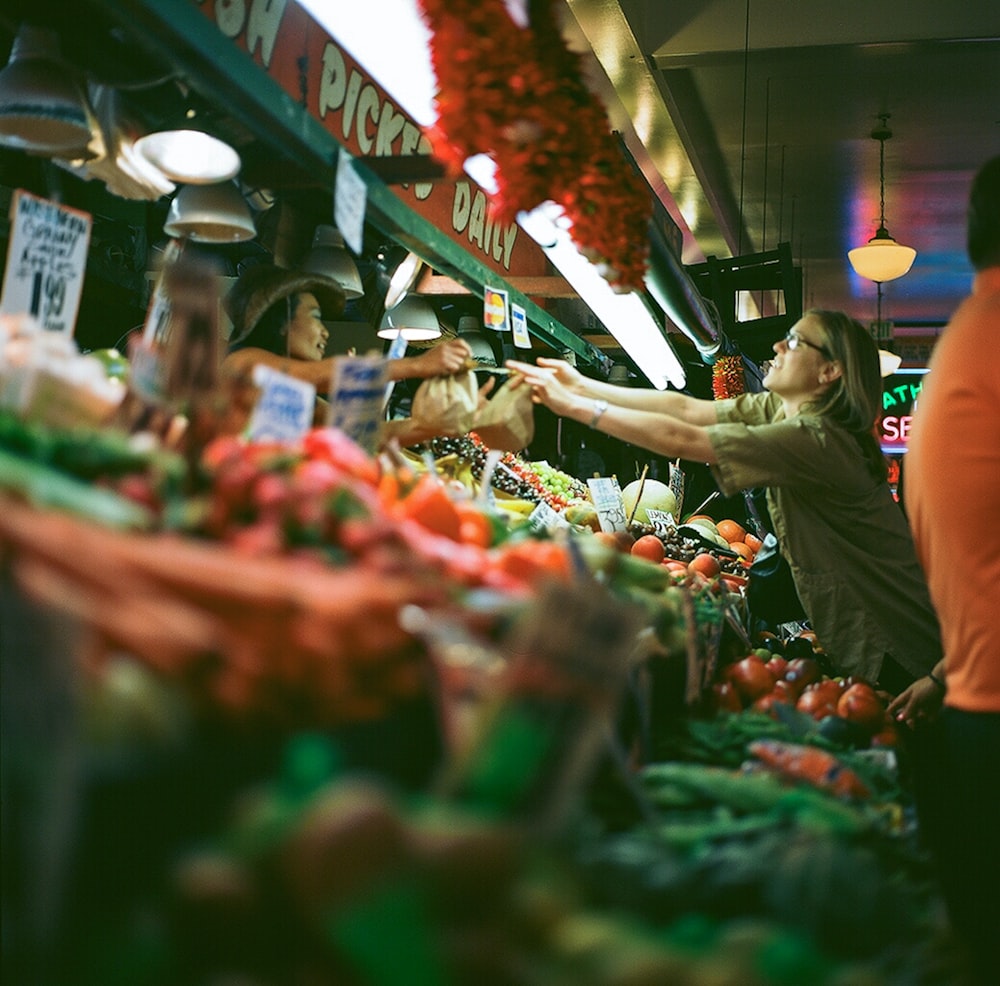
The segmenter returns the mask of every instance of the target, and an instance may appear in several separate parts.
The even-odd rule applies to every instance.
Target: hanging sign
[[[72,334],[76,324],[86,266],[92,221],[89,214],[40,198],[18,188],[13,195],[10,214],[11,228],[0,308],[2,314],[31,314],[45,329]]]
[[[508,331],[510,327],[510,308],[509,295],[506,290],[484,286],[484,315],[483,320],[485,328],[499,332]]]
[[[367,186],[354,169],[351,156],[346,150],[341,149],[338,158],[335,183],[334,204],[334,217],[336,225],[347,244],[358,257],[363,253],[364,224],[367,201]]]
[[[512,302],[511,307],[511,322],[514,345],[519,348],[526,349],[532,349],[532,344],[527,326],[526,313],[524,308]]]

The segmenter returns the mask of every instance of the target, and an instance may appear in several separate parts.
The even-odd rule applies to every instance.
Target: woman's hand
[[[452,375],[464,369],[472,355],[471,349],[465,340],[454,338],[428,349],[418,356],[408,357],[394,362],[402,365],[397,368],[403,372],[399,376],[423,378]]]
[[[916,680],[888,704],[888,710],[895,720],[912,728],[921,720],[933,719],[940,711],[944,695],[940,686],[927,675]]]
[[[540,358],[536,365],[513,360],[508,360],[505,364],[515,375],[507,386],[526,386],[530,388],[533,402],[543,404],[558,415],[573,418],[575,412],[579,413],[582,402],[579,396],[581,391],[575,389],[576,385],[583,379],[581,374],[564,361]]]

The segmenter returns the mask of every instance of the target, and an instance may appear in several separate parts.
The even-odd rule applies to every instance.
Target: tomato
[[[529,539],[524,541],[508,542],[496,549],[493,558],[494,567],[521,582],[533,583],[547,577],[568,580],[572,574],[571,561],[567,549],[557,542]]]
[[[428,529],[456,541],[461,540],[461,518],[456,505],[440,481],[429,473],[424,473],[407,496],[397,504],[395,510],[401,515],[415,520]]]
[[[494,530],[493,523],[485,513],[471,504],[461,504],[456,506],[460,521],[460,539],[464,542],[474,544],[484,548],[490,547],[493,543],[494,537]]]
[[[355,477],[375,485],[379,478],[379,469],[377,460],[340,429],[330,427],[326,428],[314,428],[303,437],[302,448],[308,458],[327,462]]]
[[[751,702],[771,691],[775,683],[775,679],[763,661],[755,655],[750,655],[728,667],[727,676],[741,697],[746,702]]]
[[[663,562],[665,555],[665,549],[662,541],[656,534],[649,534],[638,537],[629,550],[631,554],[656,563]]]
[[[772,674],[776,680],[783,678],[787,672],[788,662],[783,656],[775,654],[775,655],[765,659],[767,668]]]
[[[837,706],[837,714],[865,728],[871,733],[879,731],[883,725],[885,708],[872,687],[864,683],[858,682],[851,685],[841,694]]]
[[[822,674],[819,664],[815,659],[806,657],[796,657],[789,661],[785,673],[785,680],[807,685],[820,681]]]
[[[715,711],[740,712],[743,708],[741,700],[734,687],[728,682],[722,682],[712,685],[712,706]]]
[[[826,687],[827,682],[810,685],[803,691],[796,704],[796,709],[813,717],[818,720],[823,719],[826,715],[837,715],[837,705],[839,694],[839,687],[835,682],[831,682],[833,689]]]

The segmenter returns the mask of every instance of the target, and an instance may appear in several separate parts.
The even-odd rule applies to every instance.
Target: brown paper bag
[[[523,386],[515,388],[504,385],[477,410],[471,429],[477,434],[488,447],[505,451],[520,451],[530,444],[534,435],[534,419],[530,388]]]
[[[470,369],[454,375],[434,377],[424,380],[417,389],[412,402],[411,417],[421,425],[433,430],[434,434],[443,437],[456,437],[466,434],[472,427],[478,401],[478,389],[475,375]]]

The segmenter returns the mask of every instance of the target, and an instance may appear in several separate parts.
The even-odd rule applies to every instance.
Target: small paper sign
[[[647,508],[646,512],[649,524],[653,527],[655,532],[660,535],[668,535],[673,533],[676,529],[676,522],[673,513]]]
[[[676,502],[676,510],[678,516],[683,516],[682,508],[685,489],[685,475],[682,469],[671,462],[669,469],[669,476],[668,485],[670,489],[674,494]]]
[[[509,295],[506,290],[484,286],[484,315],[483,320],[485,328],[499,332],[508,331],[510,327],[510,314]]]
[[[599,477],[590,479],[587,482],[602,531],[610,532],[627,531],[628,527],[627,518],[620,485],[615,477]]]
[[[530,529],[534,531],[549,531],[570,526],[565,517],[544,502],[539,502],[535,508],[527,518]]]
[[[335,360],[330,392],[329,426],[339,428],[363,448],[372,453],[376,452],[383,416],[383,404],[388,370],[387,361],[380,356],[365,357],[342,357]]]
[[[91,232],[91,216],[87,213],[40,198],[19,189],[13,195],[10,213],[11,225],[0,310],[2,314],[31,314],[46,330],[73,333],[79,308]]]
[[[316,393],[316,389],[313,385],[289,376],[263,364],[257,364],[253,370],[253,379],[260,392],[247,428],[247,438],[251,441],[297,441],[312,427]]]
[[[532,344],[527,325],[526,313],[524,308],[512,302],[511,307],[511,320],[514,345],[519,348],[528,349],[532,349]]]
[[[367,186],[354,169],[351,156],[347,151],[341,148],[338,158],[334,196],[334,220],[346,243],[356,255],[361,256],[363,252],[364,225],[367,200]]]

